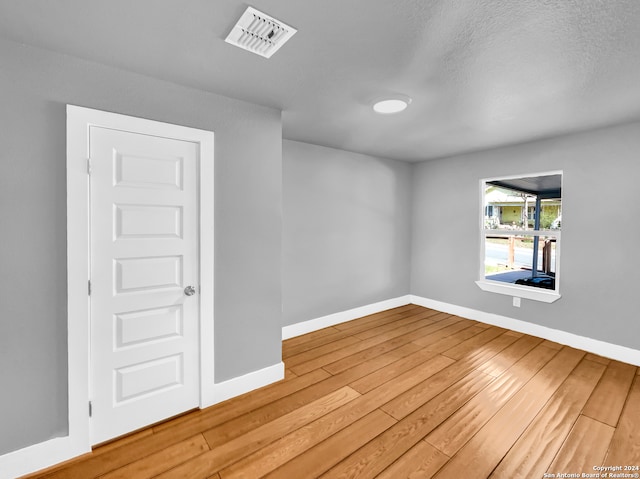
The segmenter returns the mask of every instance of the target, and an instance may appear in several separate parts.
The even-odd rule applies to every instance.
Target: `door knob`
[[[185,295],[190,296],[194,295],[196,291],[195,287],[193,286],[187,286],[184,290]]]

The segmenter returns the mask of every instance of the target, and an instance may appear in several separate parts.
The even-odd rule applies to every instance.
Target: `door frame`
[[[214,155],[214,132],[71,105],[67,105],[67,238],[68,374],[68,416],[69,436],[77,451],[91,451],[89,406],[90,396],[90,300],[88,288],[90,265],[90,245],[89,168],[90,127],[100,127],[193,142],[198,145],[198,167],[199,247],[200,293],[197,297],[199,302],[199,348],[200,382],[199,403],[200,409],[214,404]]]

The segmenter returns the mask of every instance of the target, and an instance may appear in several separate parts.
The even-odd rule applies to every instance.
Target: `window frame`
[[[508,229],[486,229],[485,224],[485,213],[486,209],[485,196],[488,183],[495,181],[556,175],[561,175],[561,192],[563,187],[564,175],[562,170],[484,178],[480,180],[480,202],[478,210],[480,214],[479,228],[480,238],[480,250],[477,286],[484,291],[521,298],[548,303],[552,303],[561,298],[560,290],[561,266],[561,230],[549,229],[514,230]],[[555,289],[553,290],[487,279],[485,271],[485,245],[487,236],[493,235],[543,237],[548,236],[556,238],[555,255]]]

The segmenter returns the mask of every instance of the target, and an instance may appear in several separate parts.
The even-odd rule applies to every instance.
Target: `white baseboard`
[[[640,367],[640,351],[606,342],[581,336],[571,333],[507,317],[422,297],[411,295],[411,303],[466,318],[542,338],[601,356],[634,365]]]
[[[285,367],[283,361],[274,365],[233,378],[223,382],[214,384],[212,390],[213,394],[208,403],[202,406],[207,407],[212,405],[251,391],[278,381],[284,378],[284,371]]]
[[[396,307],[402,306],[410,303],[410,295],[403,296],[371,304],[317,318],[282,327],[282,339],[284,340],[348,321]]]
[[[91,450],[88,444],[83,446],[78,444],[68,436],[49,440],[12,452],[0,456],[0,479],[12,479],[47,468],[88,452]]]

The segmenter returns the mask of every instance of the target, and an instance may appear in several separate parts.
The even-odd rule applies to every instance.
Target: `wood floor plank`
[[[379,371],[385,370],[384,381],[375,381],[368,380],[369,376],[366,376],[349,384],[356,390],[362,393],[370,391],[374,389],[382,383],[385,383],[392,380],[396,382],[399,380],[411,385],[412,387],[425,380],[439,371],[452,364],[455,360],[429,352],[418,351],[418,352],[377,371],[370,375],[380,379]],[[365,381],[366,387],[361,387],[361,381]]]
[[[478,322],[478,325],[485,329],[487,329],[493,327],[493,325],[486,323]]]
[[[344,386],[375,371],[384,366],[412,353],[418,346],[408,344],[383,355],[360,364],[355,367],[314,385],[304,390],[294,393],[287,397],[251,411],[226,423],[221,426],[221,440],[241,434],[251,429],[259,426],[304,404],[314,398]],[[395,391],[403,391],[415,384],[416,382],[396,380],[389,385]],[[386,398],[389,393],[383,388],[378,388],[377,393],[382,398]],[[392,396],[384,401],[389,400]]]
[[[517,357],[511,358],[515,364],[495,381],[457,411],[424,439],[451,458],[454,454],[490,420],[492,416],[546,364],[556,355],[558,351],[542,346],[538,346],[523,357],[521,361],[516,362]],[[515,344],[521,343],[525,345],[524,352],[528,346],[536,343],[525,336],[519,339]],[[477,369],[486,373],[483,367]]]
[[[446,351],[470,338],[471,338],[487,330],[481,326],[470,321],[465,321],[470,327],[462,328],[453,334],[448,335],[440,338],[430,335],[425,336],[413,342],[426,350],[440,353]]]
[[[288,339],[282,342],[282,358],[286,359],[290,357],[313,348],[326,344],[349,335],[333,327],[328,327],[322,329]]]
[[[466,321],[456,316],[448,315],[446,317],[436,322],[412,331],[408,332],[398,337],[408,341],[418,343],[420,340],[431,344],[443,338],[448,337],[457,332],[472,326],[472,322]]]
[[[615,430],[613,427],[588,417],[581,415],[576,422],[553,462],[548,469],[548,473],[577,473],[583,478],[582,474],[594,474],[594,466],[601,466],[604,462],[607,451]]]
[[[381,408],[396,419],[401,419],[415,410],[422,404],[432,398],[445,388],[453,384],[469,373],[473,369],[477,368],[493,357],[504,348],[515,342],[518,338],[502,335],[489,342],[474,354],[465,359],[456,362],[426,380],[422,381],[411,389],[399,395]]]
[[[487,342],[499,336],[504,334],[507,330],[497,327],[491,327],[477,335],[452,348],[445,352],[442,353],[454,359],[460,359],[462,358]]]
[[[559,343],[548,340],[545,340],[544,343],[546,346],[551,348],[559,350],[563,348],[564,347],[560,344]]]
[[[541,339],[530,336],[520,335],[517,340],[479,368],[484,373],[497,377],[501,375],[530,351],[532,350],[542,342]]]
[[[440,341],[431,348],[423,348],[408,356],[394,363],[388,365],[378,370],[351,383],[350,386],[362,393],[368,392],[383,383],[402,374],[408,370],[412,369],[434,357],[444,350],[467,339],[472,336],[479,333],[480,330],[473,327],[455,334],[450,337]]]
[[[72,467],[62,469],[46,475],[46,479],[91,479],[141,459],[155,452],[160,451],[188,438],[193,436],[199,432],[177,426],[176,428],[166,429],[112,449],[102,454],[88,455]]]
[[[605,463],[608,465],[640,465],[640,426],[639,422],[640,414],[640,375],[637,374],[628,396],[612,441]]]
[[[542,477],[566,438],[593,390],[600,379],[605,369],[604,365],[590,361],[583,360],[571,373],[527,428],[494,471],[491,477],[497,479],[507,477],[517,479],[528,479],[534,477]]]
[[[166,430],[183,431],[190,436],[207,429],[214,427],[248,412],[253,411],[279,400],[281,400],[320,382],[330,377],[326,371],[317,370],[290,380],[286,382],[279,382],[262,388],[260,395],[248,393],[193,413],[170,420],[153,427],[154,432]]]
[[[149,436],[153,433],[153,428],[147,428],[142,430],[120,437],[116,440],[111,441],[95,446],[93,452],[94,455],[102,454],[114,449],[121,447],[126,444],[134,442]]]
[[[510,330],[505,333],[506,334],[511,335],[519,338],[525,335],[524,334],[524,333],[514,331]]]
[[[382,319],[390,321],[398,317],[396,315],[408,316],[414,314],[419,314],[425,311],[429,310],[429,308],[425,308],[415,305],[407,305],[362,317],[355,320],[342,323],[335,325],[334,327],[342,331],[359,332],[364,325],[365,328],[377,326],[380,323],[375,323],[373,322]]]
[[[335,375],[337,377],[342,378],[349,383],[356,381],[371,374],[404,358],[421,350],[418,346],[412,343],[408,343],[398,348],[392,350],[373,358],[369,359]]]
[[[336,374],[370,358],[409,343],[426,335],[434,335],[439,331],[447,330],[447,326],[455,326],[461,320],[453,318],[452,320],[444,320],[395,337],[392,334],[386,341],[375,344],[370,347],[343,358],[330,363],[323,366],[324,369],[332,374]],[[448,330],[440,334],[446,335],[451,334]]]
[[[363,340],[353,344],[337,348],[325,354],[317,356],[303,363],[294,365],[291,369],[298,374],[303,374],[313,370],[333,364],[336,360],[343,359],[357,354],[372,348],[379,347],[381,343],[384,343],[392,340],[396,337],[409,331],[423,327],[421,322],[415,322],[387,333]],[[396,341],[392,346],[399,346]],[[399,341],[400,344],[405,341]]]
[[[630,387],[636,372],[636,367],[616,361],[611,361],[595,390],[589,399],[584,409],[583,414],[596,420],[614,427],[616,426]]]
[[[325,355],[329,354],[346,346],[361,342],[361,340],[354,336],[348,336],[327,344],[308,350],[287,358],[287,367],[291,369],[298,374],[303,374],[296,372],[296,367],[299,365]]]
[[[34,475],[28,475],[23,478],[28,479],[34,477],[72,477],[70,476],[64,476],[69,469],[73,469],[86,461],[92,460],[96,457],[116,450],[116,455],[118,449],[129,444],[150,436],[154,433],[152,428],[148,428],[123,436],[113,441],[107,442],[95,447],[92,451],[77,458],[72,459],[45,469]]]
[[[247,455],[276,440],[284,435],[309,423],[361,395],[347,386],[335,391],[272,421],[233,439],[221,442],[215,431],[207,431],[202,433],[212,449],[173,469],[157,476],[161,478],[168,477],[185,477],[189,474],[191,479],[206,478],[208,474],[218,471]],[[203,473],[194,474],[191,470],[194,465],[197,471],[206,471],[207,475]],[[209,469],[213,463],[217,469]]]
[[[597,362],[606,366],[607,365],[611,362],[611,360],[607,358],[591,353],[588,353],[585,357],[586,360],[590,360],[596,362]]]
[[[408,415],[452,385],[459,381],[471,371],[474,369],[473,365],[465,361],[461,361],[452,364],[448,367],[426,379],[404,393],[401,394],[380,408],[396,419],[400,420]]]
[[[194,460],[184,463],[181,465],[155,476],[158,479],[188,479],[216,477],[217,473],[215,472],[218,468],[215,458],[203,454],[198,456]]]
[[[424,479],[430,479],[450,458],[431,445],[424,441],[420,441],[399,458],[385,470],[377,476],[380,479],[395,479],[404,478],[415,479],[419,478]]]
[[[358,333],[379,327],[385,325],[392,325],[399,321],[404,319],[427,314],[427,316],[435,314],[437,313],[424,308],[418,308],[414,310],[398,312],[394,314],[384,313],[380,313],[366,317],[343,323],[333,326],[346,336],[354,336]]]
[[[472,327],[477,323],[473,321],[466,320],[456,316],[450,316],[437,324],[444,325],[444,327],[428,331],[420,332],[419,337],[412,337],[411,341],[424,348],[427,345],[432,345],[437,342],[454,334]]]
[[[199,435],[176,444],[139,460],[100,476],[100,479],[146,479],[151,478],[191,459],[209,450],[209,448],[203,436]]]
[[[291,459],[288,455],[300,454],[314,445],[314,441],[321,441],[352,423],[360,419],[415,384],[417,379],[409,380],[405,377],[396,377],[372,390],[361,397],[356,399],[300,429],[265,447],[238,463],[238,470],[248,467],[265,468],[264,462],[269,463],[274,459],[268,456],[279,456],[282,461]],[[448,357],[437,367],[443,367],[451,361]],[[235,471],[234,465],[227,472]]]
[[[459,477],[485,479],[492,471],[541,409],[550,397],[576,366],[585,353],[569,348],[564,348],[553,358],[521,389],[491,419],[434,477],[441,479]]]
[[[205,438],[212,449],[218,446],[274,421],[295,411],[346,386],[346,381],[338,376],[332,376],[327,379],[295,393],[246,413],[209,429],[204,432]]]
[[[394,313],[387,311],[375,314],[327,328],[330,331],[326,333],[321,333],[326,330],[309,333],[305,335],[289,339],[283,342],[283,359],[287,359],[303,352],[352,336],[356,333],[366,331],[371,328],[383,325],[391,325],[404,318],[413,317],[420,315],[432,316],[438,312],[424,308],[419,308],[416,310],[402,311]]]
[[[182,416],[154,428],[158,431],[149,437],[136,440],[130,443],[117,443],[105,453],[93,454],[71,469],[56,471],[49,477],[57,479],[85,479],[99,475],[130,463],[136,458],[162,450],[205,430],[220,424],[232,418],[238,418],[243,411],[257,415],[266,409],[270,410],[259,418],[265,422],[275,416],[285,414],[314,398],[345,385],[345,381],[317,386],[318,381],[329,376],[325,371],[319,371],[294,379],[295,383],[281,384],[269,386],[259,395],[244,395],[187,416]],[[262,422],[254,420],[244,425],[245,420],[236,420],[234,424],[243,424],[238,430],[238,434]],[[272,410],[271,400],[275,398],[279,398],[275,402],[275,406],[282,405],[275,414]],[[305,386],[316,385],[316,387],[305,391]],[[269,404],[263,405],[266,400]]]
[[[399,392],[406,390],[418,381],[423,377],[427,377],[437,371],[449,364],[453,361],[449,358],[440,357],[435,359],[415,376],[408,374],[402,375],[382,385],[369,393],[369,399],[374,401],[375,407],[379,406],[393,397]],[[209,431],[205,436],[213,450],[214,443],[223,444],[221,447],[229,449],[227,438]],[[242,442],[242,449],[236,444],[232,452],[237,455],[241,452],[247,455],[253,451],[246,449],[246,445]],[[210,463],[211,457],[215,454],[214,450],[206,454],[207,457],[199,458],[194,462]],[[216,464],[225,464],[231,460],[227,457],[217,456]],[[267,425],[270,430],[273,429],[272,424]],[[289,421],[280,418],[285,424]],[[284,435],[281,431],[279,435]],[[211,433],[211,437],[207,435]]]
[[[384,400],[381,396],[369,393],[354,400],[299,429],[284,436],[278,440],[245,457],[223,471],[223,477],[259,477],[277,468],[325,440],[375,411]],[[387,414],[382,415],[386,418],[390,418]]]
[[[385,346],[379,345],[392,340],[401,333],[395,332],[390,332],[383,335],[376,336],[365,340],[360,340],[359,342],[339,348],[325,354],[317,356],[303,363],[294,365],[292,368],[297,374],[303,374],[318,368],[323,368],[341,359],[344,359],[372,348],[380,348],[385,349]],[[401,340],[390,343],[392,348],[396,347],[400,344],[408,341]],[[418,324],[412,327],[417,328],[421,326]]]
[[[405,327],[407,332],[417,328],[415,324],[412,328],[413,323],[419,323],[424,326],[442,319],[449,315],[430,310],[428,310],[423,312],[406,317],[391,323],[382,324],[374,328],[369,328],[355,334],[356,337],[363,340],[372,338],[376,336],[398,330]]]
[[[411,342],[403,339],[394,338],[359,351],[330,363],[323,365],[321,368],[334,375],[349,369],[361,363],[398,348]]]
[[[376,410],[312,448],[301,454],[280,467],[265,475],[266,478],[275,479],[275,478],[288,479],[299,477],[301,473],[310,478],[317,477],[332,466],[349,455],[396,423],[397,422],[380,410]],[[255,475],[245,475],[243,476],[232,476],[237,478],[262,477]],[[223,474],[223,479],[227,478]]]
[[[384,432],[322,475],[321,478],[375,478],[418,442],[452,413],[495,379],[476,370],[472,370],[469,374],[442,393]]]

